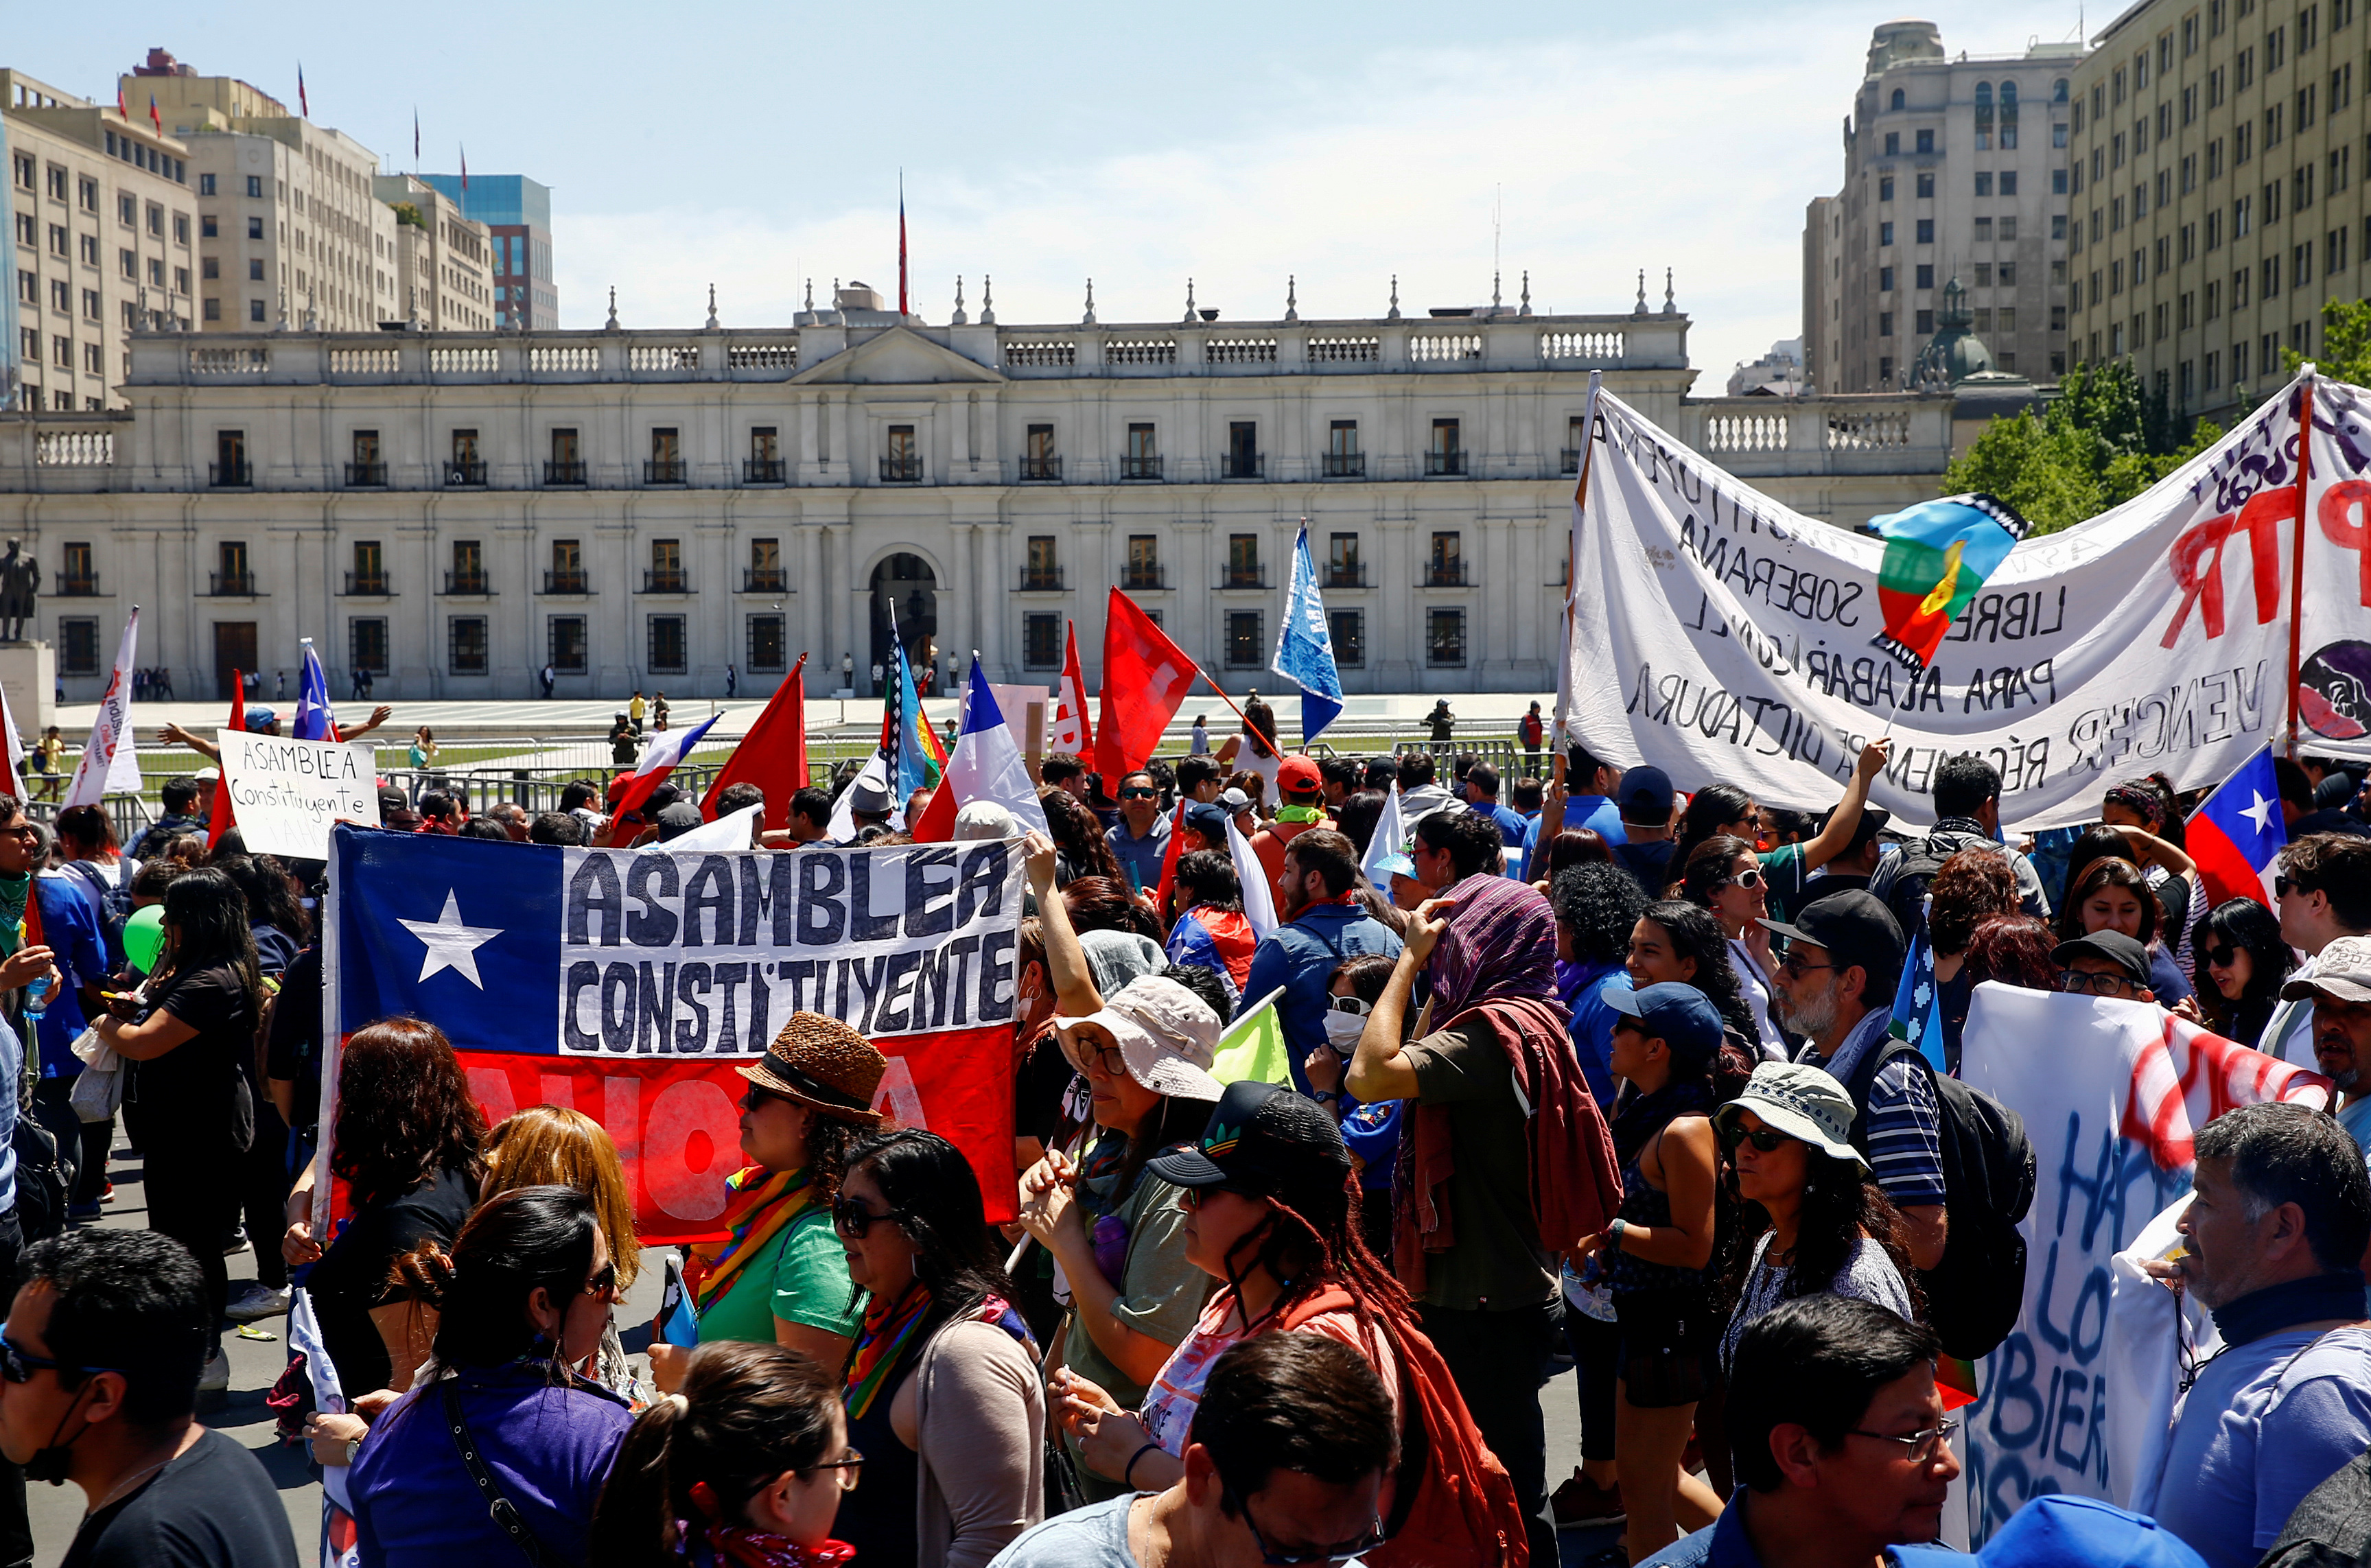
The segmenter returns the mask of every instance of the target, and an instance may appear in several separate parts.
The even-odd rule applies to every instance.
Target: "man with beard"
[[[2311,975],[2288,981],[2280,993],[2284,1000],[2310,1000],[2315,1059],[2319,1070],[2333,1081],[2342,1097],[2336,1110],[2337,1119],[2359,1148],[2371,1150],[2371,1077],[2365,1072],[2371,1064],[2371,937],[2341,937],[2331,941],[2319,952]]]
[[[1946,1191],[1941,1156],[1939,1110],[1930,1067],[1912,1050],[1888,1050],[1891,1006],[1904,956],[1903,931],[1885,905],[1868,891],[1853,891],[1813,901],[1789,924],[1764,918],[1760,923],[1788,943],[1775,981],[1786,1029],[1810,1037],[1796,1060],[1823,1068],[1852,1094],[1858,1113],[1849,1139],[1868,1160],[1875,1177],[1907,1222],[1910,1255],[1916,1267],[1931,1270],[1941,1262],[1946,1241]]]
[[[1356,894],[1359,866],[1356,850],[1347,836],[1325,827],[1300,832],[1285,847],[1278,883],[1280,925],[1258,944],[1243,985],[1242,1002],[1247,1009],[1281,987],[1277,1005],[1295,1088],[1330,1105],[1336,1096],[1313,1093],[1301,1063],[1313,1049],[1328,1043],[1331,976],[1344,960],[1368,952],[1395,958],[1403,949],[1399,936],[1366,912]],[[1362,1019],[1346,1013],[1337,1052],[1347,1060],[1356,1044]]]
[[[2358,1266],[2371,1235],[2371,1184],[2359,1150],[2329,1116],[2299,1104],[2276,1102],[2238,1107],[2211,1121],[2196,1136],[2192,1198],[2176,1227],[2185,1245],[2177,1262],[2146,1263],[2147,1270],[2211,1309],[2225,1347],[2199,1366],[2177,1407],[2160,1473],[2144,1477],[2132,1503],[2195,1550],[2214,1568],[2250,1568],[2274,1544],[2300,1500],[2371,1446],[2371,1327],[2365,1326],[2365,1285]]]

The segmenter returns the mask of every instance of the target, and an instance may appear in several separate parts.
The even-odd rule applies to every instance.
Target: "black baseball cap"
[[[1226,828],[1230,819],[1228,812],[1217,802],[1197,802],[1188,803],[1185,813],[1184,825],[1200,834],[1206,843],[1222,847],[1228,844]]]
[[[1230,1084],[1213,1110],[1200,1144],[1169,1152],[1148,1162],[1148,1170],[1162,1180],[1181,1187],[1205,1189],[1225,1186],[1256,1195],[1311,1190],[1330,1192],[1340,1187],[1350,1169],[1350,1158],[1337,1125],[1324,1109],[1287,1086],[1248,1079]]]
[[[1642,764],[1624,770],[1615,797],[1616,807],[1625,813],[1634,807],[1668,814],[1673,804],[1674,790],[1668,774],[1659,767]]]
[[[1798,911],[1792,925],[1763,917],[1759,923],[1776,935],[1819,946],[1832,954],[1839,966],[1887,971],[1898,969],[1906,946],[1900,926],[1884,903],[1864,890],[1851,890],[1815,899]]]
[[[2053,950],[2053,960],[2064,966],[2077,957],[2093,957],[2114,963],[2131,979],[2145,987],[2151,986],[2151,969],[2146,948],[2136,940],[2119,931],[2103,929],[2060,944]]]
[[[687,800],[679,800],[667,805],[657,813],[654,820],[662,843],[701,826],[703,820],[700,808]]]

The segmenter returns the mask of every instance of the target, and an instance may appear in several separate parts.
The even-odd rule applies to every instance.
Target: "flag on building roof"
[[[163,135],[160,113],[153,92],[149,98],[149,116],[157,134],[161,137]]]
[[[324,671],[311,638],[301,639],[302,663],[298,699],[291,728],[294,738],[315,741],[334,741],[339,738]]]
[[[421,133],[419,118],[415,107],[414,117],[414,162],[416,167],[421,159]]]
[[[1048,751],[1066,753],[1086,759],[1093,758],[1093,744],[1074,623],[1066,620],[1066,650],[1062,671],[1056,691],[1056,706],[1046,741]]]
[[[654,734],[644,749],[634,770],[619,791],[613,805],[613,813],[619,815],[637,810],[704,737],[722,715],[713,715],[688,730],[662,732]]]
[[[1164,635],[1158,624],[1116,586],[1110,590],[1105,630],[1100,715],[1096,724],[1094,767],[1110,785],[1150,760],[1200,672],[1195,662]]]
[[[938,788],[911,835],[919,842],[943,842],[953,839],[956,813],[963,807],[981,801],[995,803],[1012,813],[1020,828],[1050,832],[1046,815],[1018,748],[977,660],[974,657],[965,699],[961,731]]]
[[[117,105],[120,118],[128,123],[129,119],[128,109],[121,81],[119,81],[118,91],[118,101]]]
[[[309,104],[300,61],[297,67],[297,75],[300,109],[300,115],[309,120]]]
[[[788,828],[791,796],[809,782],[806,741],[804,725],[804,666],[807,657],[804,652],[718,773],[700,804],[704,815],[712,821],[716,815],[716,802],[723,790],[735,783],[753,783],[765,793],[764,826],[773,829]]]
[[[2267,743],[2203,800],[2186,824],[2184,847],[2195,862],[2210,906],[2235,898],[2245,898],[2271,906],[2270,884],[2273,861],[2288,841],[2271,746]]]
[[[908,257],[906,212],[903,195],[902,169],[899,175],[898,255],[898,309],[901,317],[909,312],[908,283]]]
[[[1872,642],[1914,674],[1925,672],[1949,625],[2031,527],[2008,505],[1986,494],[1965,494],[1928,502],[1871,520],[1868,528],[1887,542],[1879,574],[1879,602],[1884,628]]]
[[[1271,668],[1296,685],[1301,692],[1301,723],[1304,748],[1341,712],[1343,691],[1330,639],[1330,628],[1319,588],[1304,517],[1298,535]]]

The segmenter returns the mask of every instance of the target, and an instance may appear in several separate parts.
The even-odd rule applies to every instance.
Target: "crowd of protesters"
[[[1628,1563],[1868,1562],[1935,1539],[1958,1462],[1937,1384],[1955,1205],[1941,1141],[1974,986],[1985,981],[2157,1004],[2333,1080],[2334,1115],[2279,1105],[2235,1110],[2203,1131],[2184,1257],[2158,1271],[2214,1311],[2226,1346],[2176,1404],[2165,1483],[2134,1515],[2060,1497],[2028,1505],[1985,1559],[2243,1563],[2340,1535],[2371,1503],[2371,1341],[2360,1268],[2371,1234],[2371,829],[2354,778],[2337,764],[2281,764],[2286,848],[2270,902],[2207,903],[2177,794],[2158,777],[2108,787],[2094,826],[2012,846],[2001,833],[1998,775],[1971,755],[1934,769],[1935,828],[1905,833],[1867,801],[1883,741],[1815,813],[1573,750],[1544,780],[1528,721],[1522,777],[1442,743],[1372,758],[1284,755],[1269,726],[1107,781],[1075,755],[1042,759],[1044,835],[995,806],[966,806],[957,836],[1019,838],[1028,895],[1015,961],[1013,1225],[998,1229],[973,1161],[874,1109],[888,1059],[849,1023],[801,1011],[748,1063],[720,1236],[665,1261],[688,1333],[615,1320],[645,1260],[619,1150],[591,1117],[538,1105],[490,1127],[443,1032],[389,1017],[324,1050],[319,865],[249,853],[235,829],[209,840],[194,780],[168,784],[165,817],[126,851],[104,811],[78,806],[42,824],[0,796],[0,1254],[21,1280],[0,1346],[0,1568],[30,1559],[24,1482],[73,1481],[91,1504],[68,1562],[293,1563],[297,1552],[261,1468],[192,1416],[228,1386],[225,1327],[284,1313],[303,1288],[346,1408],[318,1411],[292,1371],[282,1430],[340,1484],[360,1562],[1069,1564],[1556,1562],[1559,1527],[1618,1527]],[[630,811],[589,782],[544,813],[387,790],[386,828],[549,846],[659,844],[766,795],[746,784],[709,806],[667,785]],[[850,778],[791,795],[763,848],[898,844],[924,804]],[[1210,1068],[1229,1021],[1273,1006],[1290,1081],[1220,1083]],[[1944,1068],[1891,1037],[1914,942],[1931,954]],[[115,1117],[145,1166],[147,1232],[68,1228],[106,1214]],[[1580,1452],[1550,1454],[1539,1393],[1563,1364],[1577,1369]],[[343,1218],[317,1234],[317,1150],[326,1141]],[[258,1277],[233,1295],[225,1256],[247,1245]]]

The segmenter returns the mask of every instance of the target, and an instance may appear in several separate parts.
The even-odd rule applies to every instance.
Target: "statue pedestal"
[[[9,713],[13,717],[25,744],[29,750],[55,719],[56,668],[53,646],[44,640],[0,643],[0,692],[5,692]]]

